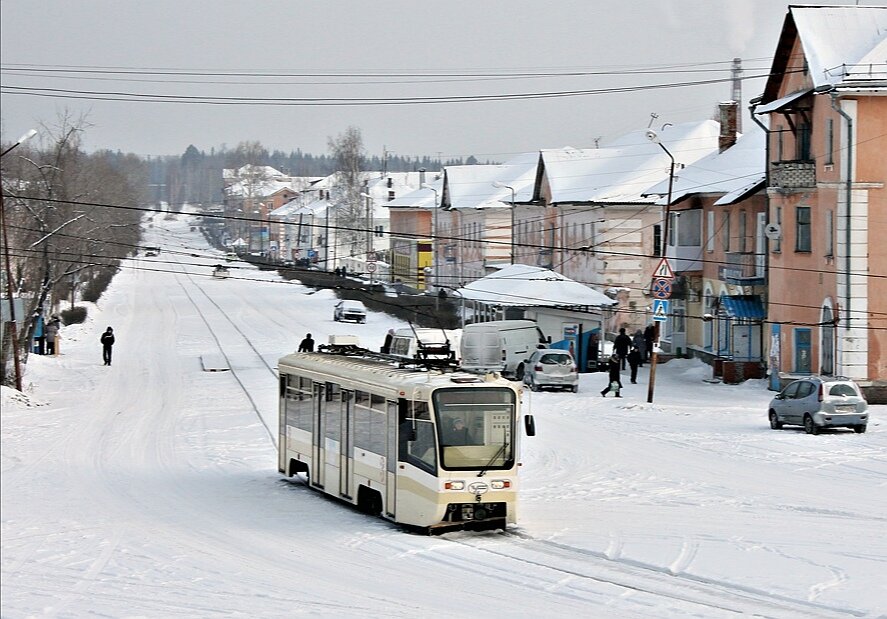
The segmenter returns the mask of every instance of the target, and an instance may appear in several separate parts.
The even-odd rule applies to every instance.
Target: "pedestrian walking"
[[[60,329],[61,323],[60,319],[56,316],[53,316],[51,320],[46,325],[44,330],[46,339],[46,353],[49,355],[56,355],[58,335]]]
[[[646,346],[644,359],[645,363],[651,359],[655,340],[656,330],[655,326],[651,323],[644,329],[644,338]]]
[[[622,386],[620,372],[620,367],[621,361],[617,353],[613,353],[608,360],[608,384],[606,388],[600,392],[604,398],[608,392],[613,391],[615,392],[615,397],[620,398]]]
[[[391,346],[393,339],[395,333],[393,328],[389,329],[385,337],[384,342],[380,350],[381,354],[389,354],[391,351]]]
[[[112,358],[112,348],[115,342],[115,338],[112,327],[109,326],[103,334],[100,339],[103,349],[103,355],[104,365],[110,366]]]
[[[614,341],[614,349],[620,360],[622,370],[626,369],[626,359],[632,343],[631,337],[626,334],[626,328],[619,328],[619,334]]]
[[[637,384],[637,376],[638,368],[641,363],[641,355],[637,346],[632,346],[631,350],[629,351],[627,359],[630,367],[630,376],[631,384]]]
[[[633,345],[638,348],[639,354],[639,365],[642,366],[645,361],[646,342],[642,331],[638,328],[632,338]]]
[[[312,337],[311,333],[307,333],[304,339],[300,343],[298,348],[298,352],[313,352],[315,343]]]
[[[44,319],[41,313],[35,311],[34,318],[34,332],[33,336],[36,348],[35,352],[40,355],[44,355],[46,351],[46,339]]]

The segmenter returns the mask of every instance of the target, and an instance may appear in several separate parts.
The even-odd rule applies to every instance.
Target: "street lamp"
[[[434,282],[436,288],[440,288],[439,254],[440,254],[438,238],[439,234],[438,218],[439,202],[439,196],[437,188],[427,183],[423,183],[420,188],[429,189],[434,193],[434,202],[432,238],[434,250],[433,256],[434,270]]]
[[[663,257],[667,256],[670,213],[670,207],[674,180],[675,160],[673,156],[670,152],[661,142],[657,132],[652,129],[648,129],[645,134],[648,139],[659,146],[668,156],[670,160],[669,179],[666,201],[664,212],[664,218],[661,253]],[[655,374],[658,358],[655,348],[651,352],[651,365],[648,388],[647,402],[652,404],[655,384]]]
[[[7,284],[7,291],[10,314],[9,326],[16,384],[16,389],[22,392],[22,376],[18,346],[18,334],[13,295],[13,283],[10,259],[5,207],[5,203],[0,192],[0,218],[2,225],[2,231]],[[21,144],[37,134],[36,129],[31,129],[22,136],[12,145],[1,153],[0,157],[4,156]]]
[[[510,260],[511,264],[515,264],[515,244],[514,239],[515,231],[514,233],[515,218],[514,214],[515,208],[515,191],[513,187],[497,181],[493,181],[492,186],[499,188],[508,188],[511,192],[511,228],[510,232],[511,236],[510,253]]]

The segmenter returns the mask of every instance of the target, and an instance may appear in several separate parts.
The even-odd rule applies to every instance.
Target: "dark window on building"
[[[662,230],[660,224],[655,224],[653,227],[653,252],[654,256],[662,256]]]
[[[801,252],[811,252],[811,211],[810,207],[796,207],[796,251]]]
[[[825,164],[828,165],[833,165],[834,161],[834,123],[833,119],[827,119],[826,124]]]
[[[731,240],[730,217],[730,211],[723,212],[723,220],[721,233],[722,235],[722,240],[723,248],[725,252],[729,252],[731,249]]]
[[[811,158],[811,126],[805,122],[798,127],[797,140],[797,154],[796,158],[801,161],[809,161]]]
[[[775,207],[775,222],[781,229],[782,221],[782,206]],[[781,245],[782,237],[780,233],[780,236],[773,241],[773,252],[777,253],[781,253]]]

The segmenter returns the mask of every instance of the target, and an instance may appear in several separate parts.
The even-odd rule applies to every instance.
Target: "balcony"
[[[810,189],[816,187],[816,170],[814,161],[800,160],[794,161],[785,161],[771,162],[770,177],[770,187],[782,190]]]
[[[755,285],[762,285],[766,283],[766,274],[764,266],[764,256],[749,252],[727,252],[726,257],[726,264],[719,265],[718,270],[720,280],[730,284],[750,286]]]

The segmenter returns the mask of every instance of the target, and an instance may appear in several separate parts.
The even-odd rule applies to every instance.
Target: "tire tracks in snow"
[[[485,536],[443,536],[443,539],[509,560],[533,565],[543,570],[562,573],[565,578],[598,583],[617,587],[632,595],[647,595],[730,615],[737,614],[780,619],[831,619],[864,616],[866,613],[820,604],[810,600],[799,600],[720,580],[694,576],[679,572],[691,563],[696,548],[691,544],[685,544],[680,555],[669,568],[661,568],[622,558],[613,559],[605,554],[537,538],[517,531],[507,531]]]

